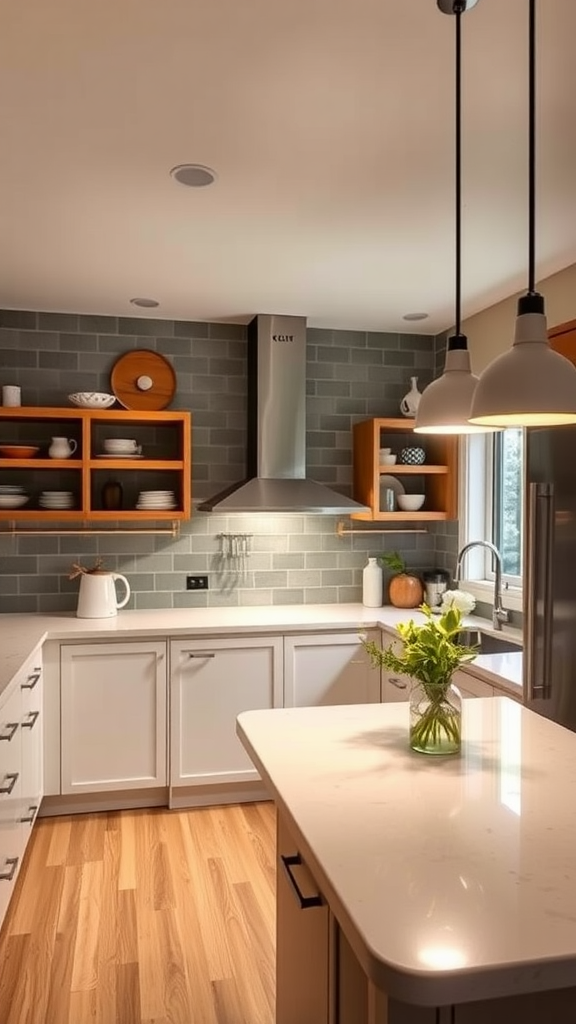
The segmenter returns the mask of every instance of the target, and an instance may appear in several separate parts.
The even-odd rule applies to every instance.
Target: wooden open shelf
[[[66,408],[4,407],[0,409],[0,444],[34,444],[40,446],[39,456],[31,459],[0,458],[0,484],[19,484],[30,496],[29,504],[20,509],[0,509],[0,521],[81,522],[119,521],[126,522],[176,521],[191,518],[191,413],[182,411],[87,410]],[[159,509],[139,510],[134,507],[139,489],[174,489],[178,503],[177,509],[163,510]],[[104,438],[113,436],[135,438],[142,446],[142,458],[99,458]],[[41,491],[47,489],[64,489],[73,491],[76,504],[74,509],[49,510],[38,507],[38,499]],[[122,483],[124,494],[123,508],[114,510],[102,508],[101,489],[111,475]],[[53,435],[74,437],[79,447],[71,459],[53,459],[46,455]]]
[[[353,497],[369,507],[371,512],[352,513],[350,518],[380,522],[452,520],[457,516],[458,478],[458,437],[451,435],[438,436],[414,434],[410,420],[397,418],[375,418],[357,423],[353,429]],[[380,479],[383,475],[406,478],[406,493],[426,493],[426,499],[423,508],[416,512],[395,511],[391,512],[382,511],[380,505]],[[401,449],[408,446],[422,447],[426,452],[426,462],[420,466],[398,464],[381,466],[379,460],[380,447],[391,447],[394,454],[399,455]],[[412,476],[422,479],[421,490],[409,481]]]

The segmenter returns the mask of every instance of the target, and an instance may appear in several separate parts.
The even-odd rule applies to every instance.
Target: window
[[[505,607],[521,609],[522,543],[523,521],[523,429],[511,428],[497,433],[470,435],[462,445],[461,506],[459,545],[481,540],[491,541],[503,555],[503,583],[506,588],[513,588],[505,599]],[[462,577],[468,589],[481,601],[492,601],[494,575],[491,553],[482,547],[475,547],[466,556]]]
[[[522,572],[522,509],[523,479],[523,430],[511,428],[492,435],[492,482],[488,481],[487,492],[491,504],[489,521],[492,527],[490,538],[502,555],[503,567],[503,576],[516,578],[508,581],[519,585]]]

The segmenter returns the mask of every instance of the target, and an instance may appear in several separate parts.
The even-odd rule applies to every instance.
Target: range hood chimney
[[[365,506],[327,487],[306,478],[305,471],[306,428],[305,415],[306,389],[306,321],[304,317],[271,315],[258,315],[248,326],[248,443],[247,465],[248,479],[221,492],[198,506],[201,511],[268,513],[296,512],[310,514],[345,514],[368,510]]]

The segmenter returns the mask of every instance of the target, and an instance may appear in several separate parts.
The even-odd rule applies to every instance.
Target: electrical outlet
[[[208,575],[186,575],[186,589],[194,591],[203,590],[208,590]]]

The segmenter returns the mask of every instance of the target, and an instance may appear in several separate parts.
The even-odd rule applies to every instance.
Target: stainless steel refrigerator
[[[576,426],[548,428],[531,428],[526,431],[526,525],[524,555],[524,699],[527,706],[576,732]]]

